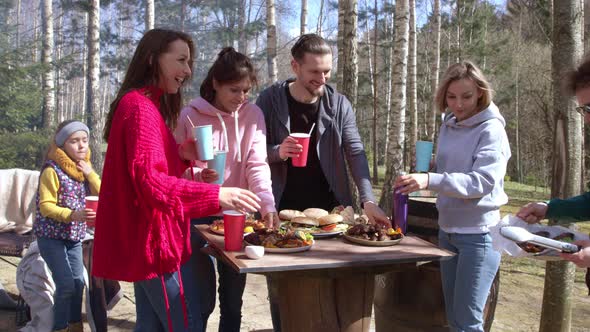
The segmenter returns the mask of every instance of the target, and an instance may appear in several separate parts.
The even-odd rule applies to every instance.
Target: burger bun
[[[289,221],[296,217],[305,217],[305,214],[302,212],[297,210],[289,209],[284,209],[286,210],[281,210],[279,213],[279,219]]]
[[[341,215],[337,214],[331,214],[318,218],[319,226],[323,226],[332,224],[339,223],[343,222],[344,218]]]
[[[308,208],[303,211],[304,215],[310,218],[318,219],[324,216],[329,215],[329,212],[323,209],[317,208]]]

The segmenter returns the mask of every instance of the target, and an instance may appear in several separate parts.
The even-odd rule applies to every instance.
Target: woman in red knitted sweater
[[[237,188],[224,188],[214,185],[184,180],[179,177],[189,165],[188,160],[196,159],[195,142],[189,139],[180,145],[176,143],[171,131],[180,112],[181,95],[180,88],[191,75],[194,45],[188,35],[175,31],[156,29],[147,32],[138,45],[116,98],[110,107],[103,138],[109,143],[104,164],[103,177],[96,222],[92,274],[104,278],[134,282],[137,318],[136,331],[158,330],[171,331],[196,331],[201,324],[187,314],[182,283],[179,271],[190,256],[190,219],[216,213],[221,207],[252,212],[260,208],[258,197],[250,191]]]

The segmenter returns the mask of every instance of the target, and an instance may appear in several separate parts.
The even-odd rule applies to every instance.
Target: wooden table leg
[[[298,332],[302,331],[317,332],[331,331],[338,332],[368,332],[369,329],[374,290],[374,275],[369,273],[361,273],[357,274],[348,274],[341,277],[327,277],[283,276],[272,280],[278,283],[279,301],[281,316],[281,327],[283,332]]]

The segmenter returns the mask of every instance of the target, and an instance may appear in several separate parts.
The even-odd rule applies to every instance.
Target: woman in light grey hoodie
[[[470,62],[466,61],[452,65],[448,68],[435,96],[437,108],[445,113],[439,136],[435,166],[432,172],[411,174],[398,177],[395,187],[403,194],[426,188],[438,192],[437,207],[439,214],[439,246],[455,253],[454,257],[441,263],[442,282],[448,322],[453,331],[483,331],[483,311],[490,287],[500,265],[500,254],[492,248],[489,228],[500,221],[500,207],[509,201],[503,187],[507,163],[511,155],[508,139],[505,130],[505,121],[492,99],[492,91],[489,84],[478,68]]]

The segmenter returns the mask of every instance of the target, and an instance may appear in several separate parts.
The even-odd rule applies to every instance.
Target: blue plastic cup
[[[208,161],[206,166],[210,169],[214,169],[217,173],[219,176],[218,180],[217,180],[211,183],[222,185],[224,181],[224,174],[226,159],[227,151],[215,151],[213,159]]]
[[[428,172],[430,168],[430,162],[432,157],[433,147],[433,142],[425,141],[416,141],[416,172]]]
[[[214,159],[212,136],[212,125],[204,125],[202,126],[197,126],[193,128],[193,135],[196,141],[197,153],[198,159],[202,161],[206,161]]]

